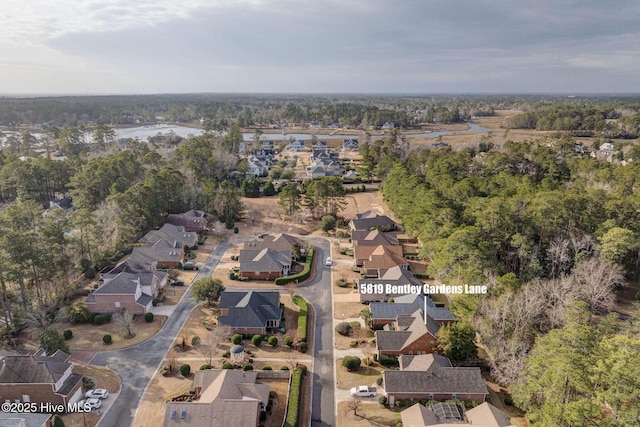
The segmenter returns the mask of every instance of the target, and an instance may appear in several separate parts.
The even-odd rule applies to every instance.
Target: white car
[[[88,399],[106,399],[109,395],[107,390],[103,389],[94,389],[96,390],[91,390],[86,393],[85,396]]]
[[[79,401],[78,403],[78,407],[81,408],[90,408],[91,410],[100,408],[102,403],[101,399],[95,398],[90,398],[88,399]]]
[[[331,257],[327,257],[325,263],[326,266],[330,266],[332,265],[332,261]]]

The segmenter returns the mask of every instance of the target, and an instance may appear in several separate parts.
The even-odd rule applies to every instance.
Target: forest
[[[534,424],[543,426],[612,425],[637,425],[640,397],[640,366],[638,362],[640,309],[636,308],[630,319],[622,325],[613,311],[626,281],[637,281],[640,270],[640,164],[631,163],[624,166],[603,162],[575,152],[570,136],[549,146],[531,143],[506,143],[503,151],[466,149],[456,153],[446,148],[406,152],[398,139],[388,138],[361,150],[365,161],[382,180],[384,199],[402,221],[408,234],[420,238],[422,257],[428,261],[428,273],[434,279],[450,284],[486,284],[490,290],[487,296],[468,295],[453,299],[453,310],[460,319],[474,326],[488,355],[493,377],[500,384],[511,387],[514,401]]]

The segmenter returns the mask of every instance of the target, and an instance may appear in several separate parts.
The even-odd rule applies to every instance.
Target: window
[[[433,393],[429,393],[429,399],[432,400],[434,399],[434,395]]]
[[[121,303],[118,301],[115,302],[115,307],[118,308],[122,307],[121,306]]]
[[[457,395],[456,393],[452,393],[451,398],[452,399],[457,399]]]
[[[22,395],[22,399],[24,403],[30,403],[30,395]]]

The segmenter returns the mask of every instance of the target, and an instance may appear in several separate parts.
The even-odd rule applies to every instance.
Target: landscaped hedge
[[[304,375],[304,370],[300,368],[296,368],[292,373],[292,377],[289,398],[287,413],[284,426],[287,427],[298,427],[299,410],[301,393],[302,382]]]
[[[307,329],[308,309],[307,302],[301,297],[295,294],[292,298],[293,302],[300,307],[300,310],[298,318],[297,333],[296,337],[302,341],[307,341]]]
[[[309,278],[311,274],[312,267],[314,255],[314,247],[310,248],[305,261],[304,267],[302,272],[294,275],[276,278],[274,283],[277,285],[283,285],[294,282],[298,279],[298,282],[303,281]]]

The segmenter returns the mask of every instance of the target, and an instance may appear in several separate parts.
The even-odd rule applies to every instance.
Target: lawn
[[[364,385],[370,386],[375,385],[377,378],[382,376],[383,368],[375,362],[371,367],[361,366],[355,371],[350,372],[345,368],[341,364],[342,359],[339,359],[336,363],[336,373],[337,389],[348,390],[354,387]]]
[[[338,427],[347,427],[355,425],[365,427],[365,426],[384,427],[382,426],[396,427],[400,416],[399,411],[390,410],[382,405],[375,403],[366,403],[362,402],[361,407],[355,416],[349,406],[349,402],[343,401],[338,403]]]

